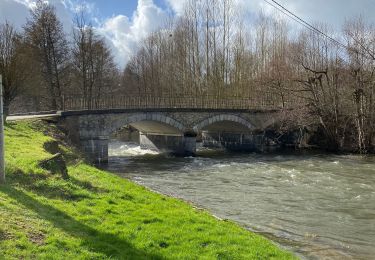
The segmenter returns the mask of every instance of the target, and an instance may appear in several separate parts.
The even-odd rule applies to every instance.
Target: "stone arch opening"
[[[172,153],[178,155],[195,154],[195,137],[186,136],[185,127],[182,123],[168,116],[161,113],[140,113],[127,116],[122,120],[113,121],[113,124],[111,132],[119,132],[123,135],[129,134],[129,127],[138,131],[131,138],[131,140],[126,140],[117,135],[115,139],[135,143],[139,143],[141,149],[154,150],[152,151]],[[133,137],[138,135],[137,140]],[[126,128],[123,126],[129,126]]]
[[[251,132],[254,128],[252,124],[248,121],[239,116],[223,114],[224,115],[217,115],[207,118],[193,127],[196,132],[206,131],[215,132]]]
[[[252,133],[256,129],[251,122],[237,115],[225,114],[221,115],[217,115],[207,118],[196,125],[193,129],[197,132],[200,133],[203,147],[225,149],[235,151],[257,151],[262,139]]]
[[[128,124],[141,132],[153,134],[176,135],[183,135],[185,127],[181,123],[176,120],[172,118],[159,113],[142,113],[123,117],[117,120],[114,120],[113,125],[111,128],[111,133],[115,132]]]

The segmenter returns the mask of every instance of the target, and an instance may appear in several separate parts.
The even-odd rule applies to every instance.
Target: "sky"
[[[54,5],[58,16],[63,23],[66,33],[69,34],[73,28],[72,20],[75,14],[81,10],[84,9],[98,33],[104,37],[112,50],[115,60],[120,67],[124,67],[131,57],[138,50],[141,41],[151,33],[161,27],[167,18],[171,16],[178,16],[182,11],[185,0],[45,0]],[[375,23],[375,15],[372,14],[375,10],[375,0],[278,0],[278,2],[305,20],[311,23],[320,22],[330,24],[337,32],[344,23],[346,19],[357,16],[361,16],[368,22]],[[29,14],[29,10],[35,5],[35,0],[0,0],[0,23],[8,21],[20,30],[25,23]],[[261,11],[271,14],[282,14],[263,0],[235,0],[243,10],[251,15],[255,15]],[[290,21],[291,26],[300,27],[295,22]]]

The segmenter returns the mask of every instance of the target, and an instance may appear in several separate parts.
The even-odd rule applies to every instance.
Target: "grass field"
[[[99,170],[85,163],[73,149],[61,143],[60,148],[67,162],[70,177],[67,181],[57,175],[53,175],[38,166],[39,161],[53,156],[44,150],[43,144],[62,135],[56,128],[40,121],[9,123],[5,129],[6,141],[7,184],[0,187],[0,259],[217,259],[296,259],[292,254],[281,249],[261,236],[251,233],[231,222],[218,220],[205,211],[199,210],[182,201],[154,193],[145,188],[107,172]]]

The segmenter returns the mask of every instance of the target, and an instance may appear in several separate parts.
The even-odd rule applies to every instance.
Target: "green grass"
[[[232,222],[217,220],[205,211],[198,210],[183,201],[153,193],[145,188],[107,172],[96,169],[81,160],[77,152],[66,146],[59,145],[68,161],[69,181],[38,168],[39,161],[52,156],[42,148],[44,143],[61,134],[53,126],[49,126],[39,121],[8,124],[5,131],[6,139],[7,184],[0,187],[0,259],[216,259],[295,259],[293,255],[280,249],[265,238],[247,231]]]

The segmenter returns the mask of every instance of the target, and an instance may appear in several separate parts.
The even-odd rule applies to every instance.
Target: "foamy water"
[[[129,156],[129,157],[145,155],[156,155],[160,153],[158,152],[153,150],[142,148],[137,144],[135,143],[127,143],[116,141],[111,141],[109,147],[109,156]]]

